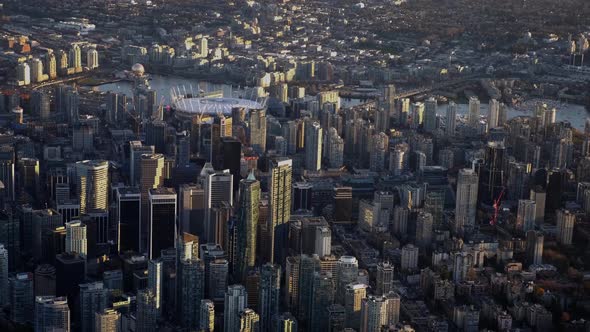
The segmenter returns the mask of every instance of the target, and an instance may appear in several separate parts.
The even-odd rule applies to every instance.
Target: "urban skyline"
[[[590,2],[581,0],[368,0],[364,1],[294,0],[85,0],[5,0],[0,5],[0,331],[159,332],[314,332],[589,331],[590,149]]]

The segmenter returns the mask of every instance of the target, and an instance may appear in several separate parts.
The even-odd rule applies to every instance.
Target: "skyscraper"
[[[209,244],[202,244],[200,250],[200,258],[203,262],[205,271],[205,296],[210,290],[214,296],[214,297],[209,298],[221,303],[221,292],[225,292],[225,287],[227,286],[228,270],[228,262],[226,259],[226,254],[219,244],[207,243]]]
[[[259,315],[250,308],[246,308],[245,310],[241,312],[240,317],[240,323],[239,332],[256,332],[260,330],[260,319]]]
[[[453,280],[456,284],[462,281],[467,277],[469,271],[475,264],[475,259],[472,253],[462,251],[458,252],[455,252],[452,257],[453,261]]]
[[[461,169],[459,172],[457,182],[457,192],[455,212],[455,231],[461,234],[475,225],[478,191],[478,177],[474,170],[470,169]]]
[[[15,156],[14,147],[10,145],[0,145],[0,181],[4,184],[4,188],[3,193],[0,194],[4,195],[5,200],[10,202],[16,200],[15,191]]]
[[[69,74],[68,73],[68,68],[69,64],[68,55],[65,51],[60,49],[57,54],[57,71],[60,76]]]
[[[208,332],[213,332],[215,323],[215,312],[214,303],[209,300],[201,300],[200,310],[200,314],[199,327],[201,331]]]
[[[425,103],[424,113],[423,126],[423,131],[430,133],[435,132],[437,124],[437,117],[436,113],[437,107],[437,101],[434,97],[430,97]]]
[[[400,295],[392,291],[384,295],[387,307],[387,315],[388,325],[393,326],[397,325],[399,321],[400,317],[400,313],[401,301]]]
[[[31,81],[35,83],[38,83],[43,81],[44,80],[43,69],[43,63],[40,59],[36,58],[32,58],[30,63]]]
[[[31,82],[31,69],[27,62],[22,62],[17,65],[17,70],[16,68],[17,74],[17,81],[22,85],[29,85]]]
[[[408,120],[410,109],[410,98],[403,98],[398,100],[397,106],[399,110],[399,121],[402,126],[406,126],[408,124]]]
[[[0,208],[0,243],[7,252],[8,254],[7,258],[8,270],[14,271],[19,265],[21,254],[21,248],[25,246],[21,243],[21,234],[24,235],[25,229],[21,230],[21,221],[18,215],[13,213],[10,208],[5,210]],[[30,231],[30,226],[26,229]],[[1,198],[0,203],[1,205]]]
[[[389,118],[390,114],[387,109],[381,108],[377,108],[374,113],[374,119],[375,127],[378,132],[385,132],[389,130]]]
[[[528,200],[520,199],[518,202],[517,218],[516,222],[516,226],[517,230],[525,233],[530,230],[535,230],[536,208],[536,203],[532,200]]]
[[[137,301],[136,318],[136,332],[156,332],[157,328],[156,321],[157,323],[158,312],[155,301],[155,295],[148,289],[142,289],[137,292],[136,301]]]
[[[231,137],[232,133],[232,124],[233,122],[231,117],[226,117],[221,114],[213,116],[213,121],[210,125],[211,136],[210,139],[211,158],[210,161],[216,169],[222,168],[223,160],[223,151],[222,138]]]
[[[342,186],[340,187],[335,187],[333,195],[334,203],[334,214],[333,218],[335,222],[339,222],[352,223],[352,187],[346,187]]]
[[[201,57],[207,57],[209,49],[208,48],[208,42],[207,38],[204,37],[200,39],[199,46],[199,50]]]
[[[70,299],[74,298],[79,293],[79,284],[82,284],[85,278],[86,268],[86,259],[78,254],[76,253],[64,253],[56,255],[55,259],[56,275],[56,294],[59,296],[66,296]]]
[[[213,171],[209,164],[204,166],[200,176],[203,182],[205,197],[205,226],[202,234],[198,234],[203,242],[215,242],[215,226],[213,218],[213,208],[217,207],[224,203],[233,206],[233,177],[229,170],[217,171]]]
[[[380,332],[382,326],[388,324],[387,303],[384,297],[372,296],[368,296],[367,298],[363,299],[361,311],[361,321],[360,332]]]
[[[299,284],[300,260],[300,256],[290,256],[286,258],[285,271],[285,283],[283,295],[283,301],[285,306],[290,310],[295,312],[297,310],[299,301]]]
[[[259,270],[251,270],[246,278],[245,282],[246,292],[249,294],[254,294],[254,296],[248,296],[247,306],[253,308],[258,308],[258,298],[257,294],[259,293],[260,283],[260,274]]]
[[[306,170],[313,171],[317,171],[321,169],[322,150],[323,130],[318,122],[306,123],[305,130],[305,166]]]
[[[293,184],[293,203],[292,205],[293,211],[301,210],[305,210],[312,211],[312,194],[313,184],[309,182],[297,182]]]
[[[171,188],[158,188],[156,189],[150,189],[148,198],[149,206],[149,258],[154,259],[159,258],[162,250],[174,247],[177,234],[176,216],[177,208],[177,196],[175,190]]]
[[[50,114],[50,98],[49,94],[44,91],[38,90],[34,90],[31,94],[31,103],[32,113],[44,120],[48,119]]]
[[[70,310],[68,306],[68,302],[65,297],[43,296],[37,296],[35,300],[35,316],[34,314],[35,322],[34,327],[35,331],[56,331],[54,330],[69,332],[70,330]]]
[[[500,120],[500,104],[496,99],[492,99],[489,101],[488,122],[488,126],[490,129],[495,128],[501,125]]]
[[[411,111],[412,111],[411,118],[411,128],[416,129],[420,126],[419,125],[423,124],[424,116],[424,103],[420,102],[416,102],[412,104]]]
[[[525,163],[509,161],[508,166],[507,186],[508,196],[509,199],[517,199],[528,198],[528,189],[532,167],[531,163]]]
[[[310,255],[316,255],[319,257],[323,257],[331,254],[331,230],[329,225],[323,217],[304,217],[300,223],[300,235],[293,237],[295,233],[289,234],[295,242],[292,242],[292,248],[297,252],[304,253]]]
[[[34,210],[32,215],[32,219],[33,241],[32,240],[33,250],[32,250],[34,257],[39,258],[39,259],[43,257],[43,235],[50,231],[54,230],[55,228],[59,227],[63,224],[62,219],[62,215],[56,211],[51,209],[45,209],[43,210]]]
[[[141,237],[140,248],[141,251],[147,250],[146,244],[148,239],[149,209],[149,195],[150,189],[158,188],[163,185],[164,177],[164,156],[161,154],[142,154],[140,164],[140,186],[142,208],[141,213],[142,220],[140,230]]]
[[[417,268],[418,264],[418,260],[419,248],[411,244],[408,244],[402,247],[401,258],[401,269],[405,271],[408,270],[413,270]]]
[[[298,330],[298,324],[296,319],[291,313],[287,312],[286,312],[278,316],[276,320],[276,325],[274,331],[281,332],[297,332]]]
[[[328,331],[344,331],[346,324],[346,314],[344,306],[337,304],[332,304],[327,307],[327,312],[328,320],[327,325]]]
[[[80,216],[81,222],[86,225],[87,231],[87,246],[88,252],[87,257],[94,258],[100,253],[99,248],[108,246],[108,244],[111,238],[111,230],[109,222],[109,215],[107,210],[89,210],[87,213]]]
[[[17,163],[18,169],[18,173],[19,177],[17,178],[19,197],[26,200],[36,200],[40,198],[40,164],[38,158],[19,158]]]
[[[290,218],[291,210],[292,171],[292,160],[285,158],[277,158],[271,162],[271,181],[269,185],[270,189],[270,221],[269,228],[271,236],[271,250],[270,261],[273,262],[279,257],[275,257],[277,254],[275,248],[279,248],[278,244],[285,240],[287,233],[285,227]]]
[[[108,289],[104,288],[103,282],[90,282],[92,283],[80,284],[80,323],[82,332],[91,332],[95,331],[95,324],[96,312],[100,312],[107,308],[107,304],[109,293]]]
[[[334,281],[331,272],[315,272],[313,280],[313,294],[311,306],[311,314],[309,326],[310,327],[309,331],[318,332],[326,331],[328,329],[329,315],[328,308],[334,301]]]
[[[236,252],[238,256],[236,270],[238,275],[242,277],[246,275],[247,269],[254,267],[256,258],[256,243],[259,214],[260,196],[261,192],[260,187],[260,182],[255,179],[253,173],[249,174],[248,178],[240,181],[240,190],[237,227],[238,236]]]
[[[96,49],[95,48],[91,48],[87,51],[86,55],[87,55],[86,63],[88,68],[90,69],[94,69],[99,67],[98,53]]]
[[[384,87],[383,92],[383,97],[384,107],[387,111],[388,116],[392,116],[395,109],[396,91],[396,86],[393,84],[388,84]]]
[[[394,272],[394,265],[387,261],[377,263],[376,280],[376,294],[381,295],[386,294],[393,290]]]
[[[138,188],[125,187],[117,189],[117,214],[118,222],[117,243],[119,252],[131,251],[140,252],[140,240],[141,218],[141,194]]]
[[[180,186],[179,193],[179,224],[182,232],[194,234],[203,234],[205,225],[205,192],[204,187],[200,184],[184,184]]]
[[[469,125],[473,128],[477,128],[479,123],[480,113],[480,102],[478,98],[474,96],[472,96],[469,100],[468,121]]]
[[[416,224],[416,243],[419,247],[424,248],[430,247],[433,235],[433,217],[431,213],[422,211],[418,213]]]
[[[104,287],[108,289],[112,292],[114,291],[118,291],[123,292],[123,273],[121,269],[117,269],[119,270],[114,270],[104,271],[103,274],[103,279]]]
[[[227,290],[225,295],[224,308],[224,332],[234,332],[240,330],[240,313],[246,309],[247,299],[247,295],[245,287],[241,285],[230,285]]]
[[[526,254],[527,262],[529,265],[533,264],[537,265],[542,263],[543,250],[544,242],[544,237],[542,233],[534,230],[529,230],[531,231],[526,232]]]
[[[115,92],[110,92],[110,90],[107,94],[106,107],[107,108],[106,113],[107,120],[111,125],[116,125],[119,120],[119,118],[123,118],[119,105],[119,95]],[[133,144],[134,140],[129,143]]]
[[[557,227],[557,232],[556,236],[559,243],[563,245],[571,245],[572,241],[574,226],[576,218],[575,214],[572,213],[568,210],[560,209],[556,211]]]
[[[190,132],[185,131],[180,134],[177,133],[176,156],[177,166],[182,167],[186,167],[190,166],[191,152],[190,143],[191,139],[190,136]]]
[[[142,171],[142,155],[146,154],[149,155],[153,155],[155,152],[155,147],[152,145],[143,145],[141,141],[129,141],[129,173],[131,186],[136,186],[140,184]],[[150,175],[154,177],[157,175]],[[148,174],[145,175],[148,176]]]
[[[218,258],[206,263],[206,283],[207,287],[206,291],[207,297],[217,303],[221,303],[224,299],[225,291],[228,285],[229,263],[227,259],[223,258]]]
[[[66,245],[65,243],[66,252],[75,252],[85,257],[88,253],[87,242],[87,226],[78,220],[74,221],[68,222],[66,224]]]
[[[450,101],[447,107],[446,114],[446,124],[445,131],[448,136],[454,136],[456,131],[456,117],[457,105],[452,101]]]
[[[311,328],[310,323],[311,318],[312,302],[314,294],[313,292],[314,274],[320,271],[320,262],[318,257],[316,256],[301,255],[299,262],[298,289],[299,296],[298,301],[298,317],[301,325],[309,329]]]
[[[393,233],[404,238],[407,234],[408,228],[408,224],[409,210],[407,206],[398,206],[400,205],[394,207],[393,214]]]
[[[121,313],[113,309],[108,308],[95,313],[95,327],[94,332],[118,332],[122,330],[121,325]]]
[[[344,297],[344,306],[346,315],[346,319],[345,326],[349,328],[353,328],[358,330],[360,326],[360,318],[362,301],[366,298],[367,294],[367,290],[368,286],[364,284],[354,282],[346,285]]]
[[[505,166],[506,150],[503,141],[491,141],[487,143],[485,151],[485,165],[480,171],[480,200],[483,202],[491,205],[495,199],[497,199],[504,188],[505,182],[505,176],[504,172]]]
[[[201,302],[204,298],[205,278],[205,272],[201,261],[196,258],[186,259],[180,261],[179,266],[177,285],[178,293],[177,300],[179,320],[182,326],[188,329],[197,329],[199,326],[199,320],[202,315],[202,306]]]
[[[328,129],[327,141],[328,139],[327,150],[326,154],[329,162],[329,168],[339,168],[343,166],[344,160],[344,140],[340,136],[335,128],[332,127]]]
[[[154,295],[155,306],[159,316],[163,315],[162,314],[162,305],[163,291],[164,265],[162,259],[156,260],[148,260],[148,287]]]
[[[80,201],[80,214],[86,213],[87,210],[96,209],[106,210],[108,207],[108,192],[109,180],[108,173],[109,165],[108,161],[100,160],[84,160],[76,163],[76,170],[78,190]]]
[[[178,243],[177,248],[179,251],[178,258],[182,260],[183,259],[199,259],[199,240],[198,236],[189,233],[183,232],[178,239]]]
[[[47,54],[44,58],[44,66],[46,69],[48,76],[48,77],[51,81],[57,77],[57,59],[54,53],[52,52]]]
[[[372,146],[370,153],[370,168],[372,171],[379,172],[383,171],[385,169],[385,165],[386,157],[389,152],[389,136],[382,132],[373,135],[370,143]]]
[[[339,303],[344,304],[344,299],[346,287],[348,284],[356,282],[358,277],[358,260],[353,256],[341,256],[337,263],[336,268],[335,284],[336,290],[336,301]]]
[[[535,221],[537,226],[541,226],[544,221],[545,215],[545,209],[547,193],[541,186],[537,186],[530,190],[530,200],[535,201],[536,210],[535,215]]]
[[[79,45],[77,44],[72,44],[68,54],[69,63],[69,67],[75,69],[75,72],[80,72],[82,69],[81,53],[81,49]]]
[[[9,302],[8,289],[8,251],[4,247],[4,245],[0,244],[0,305],[5,305]]]
[[[239,182],[242,178],[240,172],[242,151],[241,150],[242,144],[238,139],[231,137],[221,137],[221,155],[220,166],[216,169],[227,169],[232,174],[233,178],[233,189],[236,190],[239,186]],[[231,128],[231,123],[225,126]]]
[[[30,273],[17,273],[17,274],[9,278],[9,286],[8,291],[9,299],[8,303],[11,309],[10,319],[14,322],[21,324],[28,324],[33,322],[34,306],[34,296],[33,275]]]
[[[260,325],[261,331],[268,331],[272,330],[272,322],[279,313],[279,304],[281,280],[280,278],[281,274],[280,266],[268,263],[262,266],[260,274],[260,283],[258,297],[258,310],[260,314]]]
[[[249,115],[249,126],[248,130],[249,134],[249,142],[251,147],[259,154],[263,154],[266,150],[266,114],[264,110],[252,110]]]
[[[168,126],[166,122],[158,119],[153,119],[147,123],[145,127],[146,137],[145,141],[147,145],[153,145],[156,153],[165,153],[166,151],[167,130]],[[149,118],[153,115],[148,108],[147,102],[145,96],[141,96],[139,100],[140,107],[140,111],[143,117]]]
[[[430,190],[426,192],[424,207],[425,211],[432,214],[433,219],[433,223],[435,226],[441,224],[443,220],[443,214],[445,202],[445,194],[444,190]]]

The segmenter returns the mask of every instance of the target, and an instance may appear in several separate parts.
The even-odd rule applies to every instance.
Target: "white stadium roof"
[[[264,109],[266,100],[262,99],[258,101],[254,100],[237,98],[225,98],[213,97],[195,98],[191,97],[189,98],[178,98],[174,101],[173,105],[176,110],[183,113],[198,115],[199,114],[213,114],[222,113],[225,115],[231,115],[233,108],[242,108],[247,110]]]

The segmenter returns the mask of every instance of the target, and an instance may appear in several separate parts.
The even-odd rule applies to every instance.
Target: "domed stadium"
[[[177,89],[171,89],[171,105],[175,110],[179,116],[186,118],[202,115],[212,115],[216,114],[231,115],[233,109],[244,109],[248,112],[252,110],[266,109],[266,98],[249,98],[223,97],[223,93],[220,91],[209,93],[205,93],[202,91],[193,93],[186,90],[188,89]]]

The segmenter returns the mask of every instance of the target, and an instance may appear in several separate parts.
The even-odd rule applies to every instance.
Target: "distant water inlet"
[[[237,98],[244,97],[246,92],[244,88],[223,84],[216,84],[204,81],[194,80],[178,77],[169,76],[153,75],[150,81],[151,88],[157,92],[159,98],[164,98],[165,105],[171,105],[170,92],[172,87],[184,86],[202,90],[203,92],[222,91],[224,98]],[[509,119],[519,116],[529,116],[533,114],[536,106],[539,102],[547,104],[548,107],[557,109],[556,116],[556,121],[567,121],[575,128],[579,130],[583,130],[585,125],[585,120],[589,116],[585,107],[581,105],[562,103],[551,100],[532,99],[516,107],[507,107],[507,116]],[[110,91],[132,95],[132,83],[127,81],[121,81],[118,82],[96,86],[99,91]],[[362,104],[365,100],[353,98],[340,98],[341,106],[345,108]],[[457,104],[457,115],[464,116],[468,113],[468,104]],[[446,112],[447,104],[437,106],[437,115],[446,116]],[[480,115],[484,116],[488,115],[489,105],[481,103]]]
[[[573,104],[561,103],[551,100],[544,100],[532,99],[516,107],[507,107],[507,118],[509,119],[520,116],[529,116],[533,115],[537,104],[540,102],[546,104],[548,108],[556,108],[556,121],[569,122],[573,128],[584,131],[585,122],[589,115],[585,107],[581,105]],[[457,115],[467,116],[469,104],[457,104]],[[480,104],[480,112],[481,116],[487,116],[489,109],[489,104]],[[446,116],[447,104],[443,105],[439,105],[437,109],[437,114],[441,116]]]

